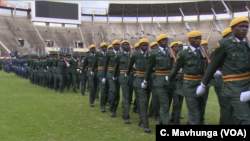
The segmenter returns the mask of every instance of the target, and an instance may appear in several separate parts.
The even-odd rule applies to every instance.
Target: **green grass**
[[[133,106],[131,106],[130,114],[132,123],[130,125],[124,124],[122,117],[121,99],[117,110],[118,116],[114,118],[111,118],[108,111],[108,107],[106,107],[107,112],[103,113],[101,111],[99,101],[95,102],[96,106],[94,107],[90,107],[88,93],[87,91],[85,97],[81,96],[79,89],[77,93],[73,93],[72,89],[61,94],[58,92],[32,84],[27,80],[19,77],[12,73],[8,74],[2,70],[0,74],[0,141],[23,141],[21,140],[52,141],[71,140],[76,141],[89,140],[93,141],[108,140],[123,140],[150,141],[155,140],[155,129],[158,122],[153,119],[149,118],[149,127],[152,131],[150,134],[144,133],[143,129],[137,126],[138,122],[138,114],[133,113],[132,110]],[[206,114],[205,119],[208,124],[218,124],[219,120],[219,107],[216,95],[211,87],[206,109]],[[182,111],[182,114],[185,118],[181,120],[181,124],[186,124],[187,118],[187,108],[184,100]]]

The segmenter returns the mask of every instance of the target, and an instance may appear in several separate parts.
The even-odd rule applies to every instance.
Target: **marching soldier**
[[[149,109],[149,117],[153,118],[157,121],[159,121],[159,101],[156,91],[155,87],[156,89],[156,87],[153,86],[153,80],[152,82],[154,75],[155,77],[155,70],[153,69],[151,73],[150,79],[151,78],[148,84],[148,85],[152,91],[152,96]],[[150,52],[150,54],[153,50],[158,49],[158,43],[156,42],[152,42],[150,45],[150,50],[151,48]]]
[[[246,36],[248,32],[249,22],[248,18],[244,17],[239,17],[234,19],[230,22],[230,26],[232,30],[232,34],[229,38],[225,38],[221,39],[214,49],[212,55],[211,60],[205,74],[202,79],[201,85],[197,89],[197,94],[202,95],[206,90],[206,86],[210,83],[211,78],[214,74],[219,69],[223,75],[222,77],[223,81],[221,92],[221,95],[227,97],[230,102],[233,108],[232,109],[236,117],[235,124],[240,125],[250,125],[250,104],[249,99],[245,99],[244,95],[249,95],[249,85],[250,87],[249,79],[250,73],[249,75],[250,68],[248,64],[250,61],[250,44]]]
[[[118,40],[114,40],[112,44],[114,49],[112,50],[107,51],[104,63],[104,76],[102,80],[102,83],[106,84],[106,79],[107,79],[109,84],[110,100],[111,101],[110,108],[110,115],[111,117],[115,117],[117,115],[116,112],[119,103],[120,97],[120,87],[119,80],[115,79],[115,80],[112,79],[115,65],[115,55],[117,55],[119,53],[120,49],[120,41]]]
[[[99,88],[101,92],[101,100],[100,107],[102,112],[105,112],[105,106],[107,105],[108,91],[108,84],[106,83],[102,83],[102,79],[104,75],[104,62],[107,49],[107,45],[108,46],[106,42],[103,42],[100,46],[101,50],[96,52],[95,53],[95,57],[92,67],[91,73],[93,76],[97,72],[97,77],[99,81]],[[98,67],[98,72],[97,70],[96,72],[94,68],[95,68]]]
[[[148,65],[145,78],[142,84],[143,87],[143,85],[147,86],[147,82],[149,81],[152,70],[153,67],[155,71],[155,76],[153,76],[153,87],[155,87],[157,95],[159,100],[160,108],[160,118],[159,123],[163,125],[168,125],[170,124],[169,120],[169,111],[173,95],[173,86],[172,82],[170,82],[166,81],[166,79],[169,74],[169,73],[173,66],[173,59],[170,52],[168,48],[168,38],[166,34],[162,34],[158,36],[157,41],[160,47],[156,50],[152,50],[152,51],[149,55]]]
[[[60,58],[56,59],[56,73],[58,81],[60,93],[63,93],[64,84],[62,83],[64,83],[63,76],[65,72],[64,73],[65,69],[63,69],[67,66],[66,65],[64,58],[64,54],[61,52],[60,51],[59,57]]]
[[[233,117],[233,110],[231,105],[229,99],[221,94],[222,87],[223,81],[221,74],[218,70],[217,73],[215,73],[213,78],[211,79],[210,83],[213,87],[214,85],[214,89],[217,95],[218,100],[220,107],[220,118],[219,125],[232,125],[234,124]],[[222,37],[224,38],[228,38],[232,35],[232,31],[231,28],[226,28],[222,33]],[[210,56],[210,60],[212,57],[214,52],[212,52]]]
[[[87,73],[85,68],[84,70],[82,69],[85,58],[85,53],[82,53],[80,56],[81,58],[79,62],[78,61],[79,74],[79,78],[81,82],[81,93],[83,97],[85,94],[86,85],[87,77]]]
[[[65,84],[67,88],[67,91],[71,90],[70,89],[71,79],[70,73],[71,75],[72,66],[68,66],[65,71]],[[69,63],[71,59],[71,53],[66,53],[66,58],[65,58]]]
[[[70,70],[70,74],[72,79],[73,87],[73,92],[77,93],[76,87],[77,79],[77,68],[78,62],[77,58],[78,54],[76,53],[74,53],[73,56],[73,58],[69,60],[69,63],[71,67]]]
[[[108,50],[113,50],[113,45],[109,45],[108,48]]]
[[[183,81],[183,77],[181,71],[183,70],[181,69],[180,69],[174,81],[174,89],[175,87],[173,97],[172,112],[170,120],[170,124],[171,123],[175,125],[180,125],[180,114],[183,101],[183,96],[178,94],[178,92],[177,91],[181,89],[177,87],[179,87],[181,82]],[[170,44],[170,46],[173,50],[175,56],[177,56],[178,52],[182,50],[182,48],[181,43],[177,42],[174,42]]]
[[[91,46],[90,44],[89,50],[90,48],[90,53],[86,55],[86,57],[83,63],[82,71],[83,69],[84,71],[87,66],[88,70],[87,73],[90,89],[90,95],[89,100],[91,108],[92,106],[93,108],[95,104],[94,103],[96,91],[97,83],[97,79],[96,74],[97,74],[96,72],[93,76],[91,73],[92,67],[92,65],[94,61],[96,49],[94,44],[92,44]],[[97,68],[93,68],[96,70],[97,70]]]
[[[134,50],[137,51],[139,51],[140,50],[139,43],[136,43],[134,46]]]
[[[178,94],[185,96],[185,98],[188,110],[188,124],[192,125],[196,125],[200,124],[200,117],[199,106],[198,108],[200,96],[196,94],[196,89],[199,84],[206,69],[206,60],[202,55],[200,49],[201,36],[202,36],[201,32],[197,31],[191,31],[191,32],[187,34],[188,39],[190,44],[187,49],[180,51],[176,57],[177,60],[174,66],[166,80],[173,82],[181,67],[182,69],[183,77],[183,81],[178,88]]]
[[[131,53],[130,52],[130,45],[128,41],[126,40],[125,40],[121,42],[121,43],[123,51],[116,54],[115,59],[115,67],[113,75],[113,80],[116,80],[118,76],[118,71],[120,71],[120,74],[119,79],[118,79],[122,89],[122,103],[123,113],[122,118],[124,119],[124,123],[126,124],[130,124],[130,117],[129,112],[130,108],[131,98],[133,91],[133,76],[134,78],[133,70],[131,70],[131,74],[127,77],[124,75],[128,67],[128,65]]]
[[[56,65],[58,57],[58,53],[57,52],[53,52],[52,67],[52,71],[54,82],[54,87],[55,91],[58,91],[58,84],[57,71],[56,73],[57,69],[56,66],[57,68],[57,63]]]
[[[148,114],[148,106],[150,95],[150,91],[148,87],[142,87],[142,83],[144,79],[148,62],[148,48],[149,44],[147,39],[145,38],[144,38],[139,41],[140,50],[138,51],[134,51],[130,57],[130,59],[128,67],[125,74],[125,77],[128,77],[131,71],[134,64],[135,62],[136,70],[136,76],[135,76],[133,85],[135,93],[136,99],[138,99],[138,100],[140,107],[139,118],[139,122],[138,126],[139,126],[144,129],[144,131],[148,133],[152,131],[149,128],[147,112]]]

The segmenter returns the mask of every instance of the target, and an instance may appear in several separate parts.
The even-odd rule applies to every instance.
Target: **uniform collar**
[[[196,48],[190,45],[190,49],[194,52],[194,50],[199,49],[199,47]]]
[[[241,42],[236,36],[235,38],[237,42]],[[246,42],[246,37],[245,39],[244,37],[242,41]]]
[[[145,53],[141,50],[140,50],[143,55]],[[147,53],[147,51],[144,52]]]

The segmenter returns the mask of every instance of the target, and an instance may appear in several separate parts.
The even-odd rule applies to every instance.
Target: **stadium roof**
[[[213,14],[213,13],[211,9],[212,7],[217,14],[227,13],[224,6],[221,1],[198,1],[186,2],[182,1],[181,3],[176,1],[173,4],[173,1],[154,1],[153,5],[151,1],[126,1],[128,2],[122,1],[110,1],[109,4],[109,9],[108,13],[110,17],[122,16],[127,17],[139,16],[140,17],[157,16],[161,17],[162,16],[181,16],[181,14],[179,10],[179,8],[181,8],[185,16],[191,15],[195,15],[199,14],[202,15]],[[225,1],[226,5],[227,5],[231,12],[238,12],[247,11],[245,7],[246,6],[250,7],[250,1]]]

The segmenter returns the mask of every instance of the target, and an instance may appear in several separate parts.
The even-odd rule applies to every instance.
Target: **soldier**
[[[78,68],[80,69],[79,72],[79,78],[81,82],[81,93],[83,97],[85,94],[86,84],[87,78],[86,69],[82,70],[84,69],[82,69],[85,58],[85,53],[82,53],[80,56],[81,58],[78,63]]]
[[[60,58],[56,59],[56,71],[57,77],[59,84],[60,93],[63,93],[64,84],[62,83],[64,83],[63,76],[65,72],[64,73],[65,69],[64,68],[66,67],[66,63],[64,62],[66,62],[64,58],[64,54],[61,52],[60,51],[59,57]]]
[[[105,106],[107,105],[108,91],[108,84],[106,83],[102,83],[102,79],[104,75],[104,63],[105,57],[107,50],[107,46],[108,46],[106,42],[103,42],[100,46],[101,50],[96,52],[95,53],[95,57],[92,67],[91,74],[93,75],[97,75],[97,77],[100,83],[99,84],[99,88],[101,92],[101,101],[100,105],[102,113],[103,112],[105,112]],[[98,67],[98,71],[95,71],[94,68],[95,68]],[[98,74],[95,74],[96,73]]]
[[[244,17],[239,17],[234,19],[230,22],[230,26],[232,31],[232,35],[228,38],[221,39],[214,49],[212,54],[213,54],[209,65],[202,79],[201,84],[197,89],[197,94],[202,95],[206,91],[206,87],[209,83],[212,77],[219,68],[223,75],[222,77],[224,82],[222,85],[221,94],[229,99],[230,103],[232,106],[236,117],[235,124],[240,125],[250,125],[250,104],[249,99],[245,99],[244,95],[249,95],[249,85],[250,87],[249,79],[250,73],[249,75],[250,68],[248,64],[250,61],[249,54],[250,56],[250,44],[246,37],[248,30],[249,26],[249,22],[248,18]]]
[[[198,106],[200,97],[196,93],[196,89],[199,84],[206,69],[206,60],[202,55],[200,49],[199,51],[202,33],[198,31],[191,31],[191,32],[187,34],[188,40],[190,44],[187,49],[180,51],[176,57],[177,60],[174,66],[166,80],[173,82],[181,67],[182,69],[183,76],[183,80],[182,82],[178,88],[178,94],[179,94],[186,97],[185,98],[188,110],[188,124],[192,125],[196,125],[200,124],[200,115],[199,108]]]
[[[113,45],[109,45],[108,48],[108,50],[113,50]]]
[[[57,64],[58,54],[57,52],[53,52],[52,67],[52,71],[54,82],[54,87],[55,91],[58,91],[58,85],[59,87],[58,82],[58,80],[56,70],[57,72],[56,68],[57,66],[56,62]]]
[[[71,74],[72,66],[68,66],[65,71],[65,84],[67,88],[67,91],[71,90],[70,89],[71,79],[72,81],[71,76]],[[65,57],[67,58],[65,58],[69,63],[71,59],[71,53],[66,53]]]
[[[181,69],[180,69],[174,81],[174,92],[173,97],[172,112],[170,120],[170,124],[171,123],[175,125],[180,125],[180,114],[183,101],[183,97],[184,98],[181,94],[180,96],[177,91],[182,89],[178,88],[179,87],[181,82],[183,81],[183,77],[181,71],[183,70]],[[173,51],[175,56],[177,56],[178,52],[182,50],[182,46],[180,45],[183,44],[178,42],[174,42],[170,44],[170,48],[171,47]]]
[[[83,70],[85,70],[87,66],[88,70],[87,73],[90,89],[90,95],[89,100],[91,108],[92,106],[93,108],[95,104],[94,103],[96,91],[97,83],[97,79],[96,75],[97,73],[93,74],[95,75],[90,74],[92,69],[92,65],[94,61],[96,49],[94,44],[92,44],[91,46],[90,44],[89,50],[90,48],[90,53],[86,55],[86,57],[83,63],[82,71]],[[97,68],[94,68],[94,70],[97,70]]]
[[[140,50],[138,51],[134,51],[130,57],[129,65],[125,74],[125,77],[128,77],[131,71],[134,64],[135,64],[136,68],[136,74],[133,85],[135,93],[136,99],[138,99],[138,100],[140,107],[139,118],[139,122],[138,126],[139,126],[144,129],[144,131],[148,133],[152,131],[149,128],[147,112],[148,114],[148,106],[150,95],[150,91],[148,87],[141,87],[141,83],[142,83],[145,76],[146,70],[148,63],[148,45],[149,47],[148,40],[145,38],[144,38],[139,41]]]
[[[77,58],[78,54],[76,53],[74,53],[73,56],[73,58],[69,60],[69,63],[71,67],[69,71],[70,71],[69,74],[71,75],[73,86],[73,92],[77,93],[76,87],[77,79],[77,68],[78,62]]]
[[[166,79],[169,74],[169,73],[173,66],[173,59],[168,48],[168,38],[166,34],[162,34],[158,36],[157,41],[160,47],[156,50],[152,50],[152,51],[149,55],[148,65],[146,73],[145,78],[142,84],[142,88],[144,86],[146,87],[152,71],[153,67],[155,71],[155,76],[153,76],[153,87],[155,87],[157,95],[159,100],[160,108],[160,115],[159,124],[165,125],[169,125],[170,124],[169,120],[169,111],[173,94],[173,86],[172,82],[170,82],[166,81]]]
[[[113,75],[113,79],[114,81],[117,79],[118,75],[118,71],[120,71],[120,74],[119,79],[118,79],[122,89],[122,103],[123,113],[122,118],[124,119],[124,123],[126,124],[130,124],[130,117],[129,112],[130,108],[131,98],[133,91],[133,76],[134,78],[133,70],[131,70],[131,74],[127,77],[124,75],[128,67],[128,65],[131,53],[130,50],[131,50],[130,46],[129,41],[125,40],[121,43],[123,51],[116,54],[115,59],[115,67]]]
[[[202,95],[199,100],[200,100],[199,104],[200,116],[200,121],[202,125],[207,125],[207,123],[205,121],[205,113],[206,105],[208,97],[210,87],[210,83],[207,90],[206,88],[206,90],[205,94]],[[205,40],[201,40],[201,47],[203,47],[207,54],[208,55],[209,55],[208,48],[208,42]],[[208,62],[206,62],[206,66],[208,66]]]
[[[210,83],[213,87],[214,85],[214,89],[217,95],[218,100],[220,107],[220,116],[219,125],[232,125],[234,124],[233,117],[233,110],[231,105],[229,99],[221,94],[222,87],[223,81],[221,74],[217,72],[211,80]],[[222,33],[222,37],[224,38],[228,38],[232,35],[232,31],[231,28],[226,28]],[[210,54],[210,60],[212,57],[214,52],[212,52],[211,56]]]
[[[102,83],[106,84],[106,77],[107,79],[109,84],[110,102],[111,102],[110,107],[110,116],[113,117],[117,116],[116,111],[119,103],[120,97],[120,87],[119,80],[113,80],[113,75],[115,64],[115,54],[116,56],[118,52],[119,54],[120,48],[120,41],[118,40],[114,40],[112,43],[114,49],[112,50],[107,51],[104,64],[104,75],[102,81]]]
[[[153,118],[157,121],[159,121],[159,101],[155,88],[157,88],[153,86],[153,81],[152,83],[153,78],[155,75],[155,70],[153,69],[151,73],[150,79],[151,78],[148,84],[149,87],[152,91],[152,96],[149,109],[149,116],[147,116]],[[153,50],[158,49],[158,43],[156,42],[152,42],[150,45],[150,50],[151,48],[150,52],[150,54]]]
[[[136,43],[134,46],[134,50],[137,51],[139,51],[140,50],[139,43]]]

